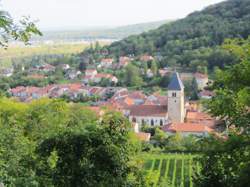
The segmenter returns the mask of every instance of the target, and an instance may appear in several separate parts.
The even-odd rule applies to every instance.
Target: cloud
[[[17,18],[23,15],[30,15],[33,19],[40,19],[39,26],[43,28],[73,27],[115,25],[124,25],[136,23],[168,19],[182,18],[193,11],[202,9],[204,6],[223,1],[221,0],[174,0],[176,1],[168,0],[20,0],[2,0],[4,8]]]

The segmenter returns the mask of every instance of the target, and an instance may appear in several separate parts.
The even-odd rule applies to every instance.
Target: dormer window
[[[176,97],[176,93],[174,91],[172,94],[172,97]]]

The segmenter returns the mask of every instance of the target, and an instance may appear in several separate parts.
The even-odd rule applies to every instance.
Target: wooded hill
[[[215,49],[219,45],[223,43],[226,38],[247,38],[250,34],[250,0],[229,0],[224,2],[210,6],[201,11],[194,12],[183,19],[164,25],[159,28],[139,35],[135,35],[114,43],[107,47],[110,55],[119,56],[132,54],[137,56],[145,53],[163,56],[169,62],[175,62],[188,65],[193,60],[207,60],[207,58],[211,53],[211,49]],[[221,54],[221,56],[228,56],[225,54]],[[208,62],[202,62],[205,64]],[[214,66],[210,64],[211,67]]]
[[[108,39],[119,40],[127,37],[131,35],[140,34],[144,32],[152,30],[157,28],[164,24],[166,24],[172,21],[173,20],[163,20],[161,21],[149,22],[145,23],[141,23],[130,25],[116,27],[104,28],[89,28],[72,30],[56,31],[47,31],[43,32],[43,36],[41,37],[37,36],[32,38],[32,40],[39,41],[54,40],[52,41],[72,41],[87,40],[104,39]]]

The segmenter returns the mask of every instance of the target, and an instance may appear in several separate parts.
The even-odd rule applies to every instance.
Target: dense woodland
[[[162,57],[161,63],[161,67],[181,65],[185,67],[200,66],[206,66],[211,70],[216,66],[223,68],[227,65],[233,64],[238,62],[238,60],[228,52],[218,47],[228,38],[247,38],[250,33],[250,0],[230,0],[219,4],[211,6],[199,12],[195,12],[183,19],[164,25],[157,29],[138,35],[131,36],[123,40],[114,43],[109,46],[102,49],[104,51],[108,51],[110,56],[134,55],[136,56],[147,53],[153,55]],[[87,54],[92,51],[86,51],[85,56]]]

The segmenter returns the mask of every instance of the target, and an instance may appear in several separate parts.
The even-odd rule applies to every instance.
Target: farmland
[[[193,176],[195,172],[199,172],[200,168],[199,169],[199,164],[194,158],[198,156],[186,154],[167,154],[151,155],[147,154],[149,155],[143,155],[145,173],[148,183],[147,185],[151,187],[163,187],[167,186],[176,187],[182,186],[180,187],[192,187],[193,185],[192,176]]]

